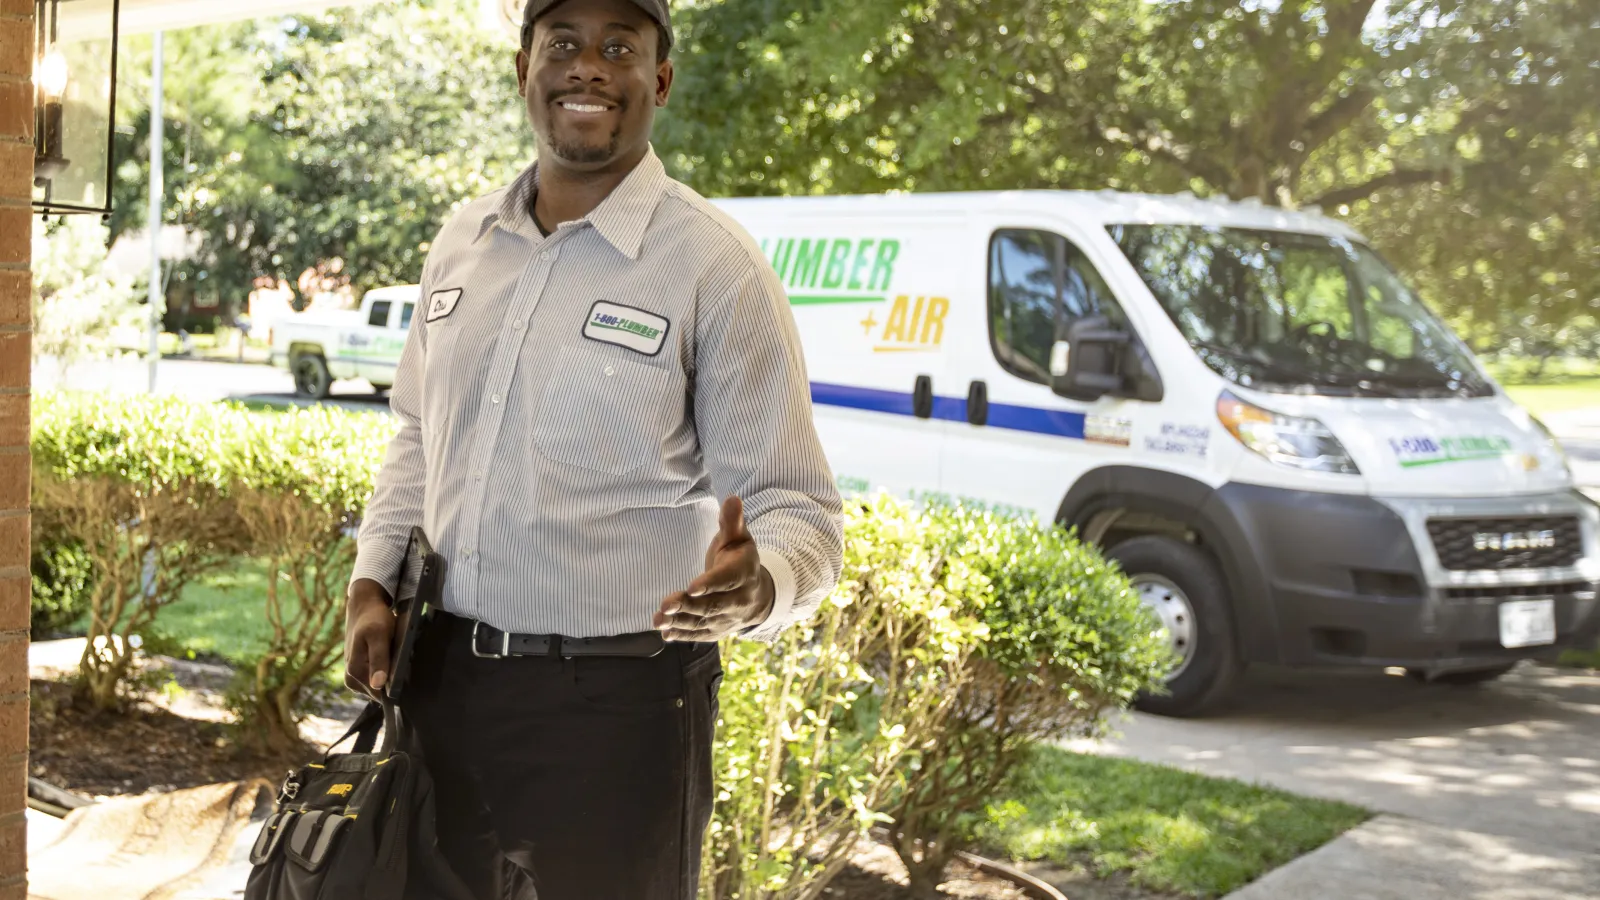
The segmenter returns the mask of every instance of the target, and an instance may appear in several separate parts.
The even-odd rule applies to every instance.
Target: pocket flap
[[[254,866],[262,865],[275,854],[298,811],[291,810],[275,812],[263,824],[257,839],[251,850],[249,861]]]

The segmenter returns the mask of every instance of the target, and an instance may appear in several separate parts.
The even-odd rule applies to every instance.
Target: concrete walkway
[[[1251,672],[1232,711],[1205,720],[1172,720],[1134,714],[1116,740],[1076,747],[1280,787],[1298,793],[1355,803],[1382,815],[1230,896],[1236,900],[1313,900],[1320,897],[1422,900],[1600,900],[1600,677],[1587,673],[1526,665],[1494,684],[1471,690],[1421,684],[1402,677],[1277,671]]]

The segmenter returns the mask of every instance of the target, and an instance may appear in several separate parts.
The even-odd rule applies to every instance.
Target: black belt
[[[471,622],[471,650],[476,657],[491,659],[528,656],[560,656],[566,658],[582,656],[639,657],[643,658],[658,656],[667,646],[659,632],[653,631],[609,637],[576,638],[550,634],[537,635],[505,632],[480,621],[462,618],[462,623]]]

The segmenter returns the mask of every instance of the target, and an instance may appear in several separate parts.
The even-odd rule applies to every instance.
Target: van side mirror
[[[1134,342],[1132,334],[1114,328],[1104,316],[1090,316],[1068,322],[1062,338],[1053,345],[1051,356],[1051,390],[1060,396],[1079,401],[1093,401],[1105,395],[1122,391],[1128,383],[1121,370],[1121,360]]]

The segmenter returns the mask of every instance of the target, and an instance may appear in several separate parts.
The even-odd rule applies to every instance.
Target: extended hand
[[[761,566],[757,545],[746,527],[741,498],[731,495],[722,506],[719,531],[707,550],[705,571],[689,583],[687,590],[667,597],[654,617],[654,625],[669,642],[710,642],[764,621],[771,612],[775,591],[770,574]]]

